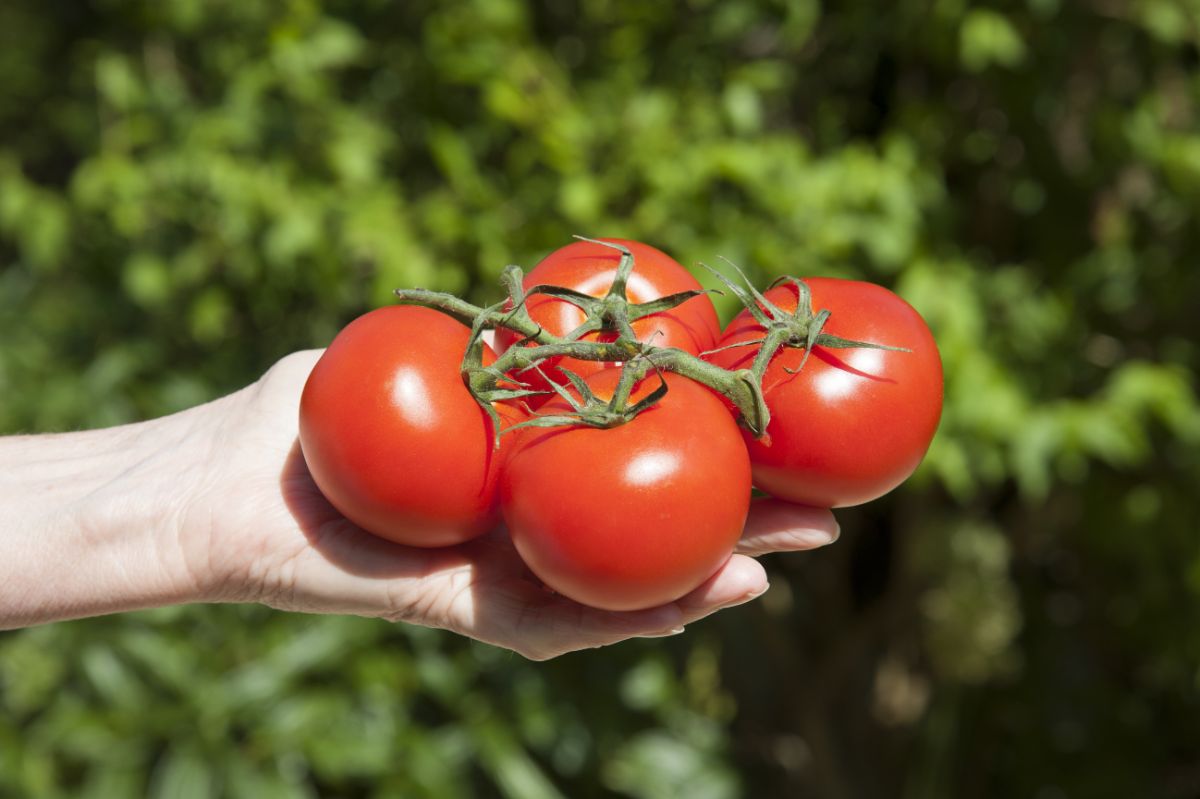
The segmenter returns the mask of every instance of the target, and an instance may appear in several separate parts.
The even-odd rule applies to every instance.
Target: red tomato
[[[493,451],[492,422],[467,391],[458,371],[469,339],[469,328],[437,311],[419,307],[391,306],[369,312],[343,328],[315,366],[305,386],[300,404],[300,442],[309,470],[324,495],[347,518],[376,535],[403,544],[428,547],[456,544],[485,532],[496,522],[498,455]],[[484,360],[495,359],[489,348]]]
[[[771,416],[765,440],[746,436],[756,486],[777,497],[822,508],[858,505],[889,492],[909,476],[923,458],[938,425],[942,404],[943,383],[941,362],[932,334],[918,313],[901,298],[877,284],[829,278],[807,278],[814,309],[832,312],[822,331],[843,338],[909,348],[911,352],[861,348],[814,348],[802,371],[793,375],[784,370],[799,368],[804,349],[785,347],[772,359],[764,375],[763,391]],[[718,347],[762,337],[762,327],[744,310],[727,328]],[[749,368],[759,348],[749,345],[712,354],[708,359],[727,369]],[[786,312],[796,309],[798,292],[795,285],[785,284],[768,291],[765,296]]]
[[[672,602],[700,585],[726,562],[742,532],[749,505],[750,466],[739,429],[719,398],[705,387],[686,378],[668,374],[668,394],[629,423],[613,428],[528,428],[517,432],[501,478],[501,504],[513,543],[526,564],[549,587],[581,603],[608,610],[633,610]],[[586,382],[598,396],[610,397],[620,372],[612,367],[595,374]],[[631,400],[642,398],[660,384],[653,374],[637,387]],[[558,397],[542,407],[544,414],[568,410],[565,402]]]
[[[619,250],[590,242],[577,241],[550,254],[525,276],[524,287],[529,289],[537,285],[553,285],[569,288],[594,297],[603,297],[612,286],[621,257]],[[643,318],[631,323],[637,338],[662,347],[676,347],[696,355],[713,347],[721,332],[719,320],[712,302],[706,294],[693,298],[671,310]],[[634,257],[634,267],[628,281],[626,295],[631,303],[642,303],[680,292],[701,289],[700,283],[680,264],[658,249],[638,242],[618,239],[603,239],[629,247]],[[565,336],[585,321],[582,311],[571,303],[547,296],[534,295],[525,304],[533,320],[554,335]],[[541,367],[555,382],[566,384],[554,371],[561,366],[585,377],[605,367],[605,363],[564,358],[547,361]],[[502,353],[519,340],[520,336],[500,327],[496,332],[496,351]],[[541,390],[549,386],[536,371],[530,370],[519,376]],[[616,335],[594,333],[584,336],[583,340],[615,340]]]

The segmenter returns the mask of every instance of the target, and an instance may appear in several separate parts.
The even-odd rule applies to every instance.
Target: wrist
[[[193,425],[188,413],[134,425],[85,432],[0,439],[0,460],[6,465],[0,478],[0,516],[8,520],[0,529],[0,628],[11,627],[198,600],[204,597],[205,583],[191,566],[180,532],[180,522],[199,470],[188,468],[203,456],[202,445],[188,434]]]

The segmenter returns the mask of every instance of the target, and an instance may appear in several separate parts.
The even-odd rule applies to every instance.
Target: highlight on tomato
[[[465,386],[459,371],[470,335],[468,327],[440,312],[423,307],[397,306],[376,309],[356,319],[339,333],[316,364],[304,388],[300,405],[300,443],[308,468],[321,492],[343,515],[371,533],[402,544],[431,548],[459,543],[488,531],[498,519],[497,478],[502,452],[493,451],[493,423]],[[484,361],[495,358],[489,350]]]
[[[893,349],[865,347],[784,346],[771,359],[763,375],[762,389],[771,418],[764,437],[759,440],[746,433],[755,486],[777,497],[809,505],[831,508],[858,505],[888,493],[912,474],[928,449],[940,419],[943,393],[942,364],[932,333],[917,311],[889,289],[865,282],[819,277],[802,280],[811,292],[811,308],[830,311],[820,331],[831,337],[890,345]],[[755,362],[765,330],[747,308],[730,322],[709,361],[726,369],[747,369]],[[786,313],[794,313],[800,300],[800,286],[789,281],[766,292],[765,298]]]
[[[750,499],[750,464],[739,428],[719,398],[703,385],[675,374],[665,374],[666,395],[628,422],[608,429],[583,426],[547,428],[532,427],[515,431],[500,483],[502,511],[513,542],[522,559],[547,586],[579,602],[609,611],[641,609],[676,600],[704,582],[728,560],[743,530]],[[601,399],[610,399],[619,380],[620,369],[612,368],[593,373],[585,385]],[[636,403],[662,384],[653,372],[633,390],[629,402]],[[569,412],[567,401],[557,397],[541,407],[540,414]]]

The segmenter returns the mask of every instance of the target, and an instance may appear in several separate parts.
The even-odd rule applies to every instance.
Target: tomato
[[[603,297],[612,286],[622,254],[618,250],[591,242],[578,241],[553,252],[536,265],[525,277],[524,286],[527,290],[537,285],[551,285],[569,288],[594,297]],[[631,326],[638,339],[662,347],[676,347],[696,354],[712,348],[721,332],[719,320],[712,302],[706,294],[688,300],[675,308],[634,321]],[[618,239],[603,239],[628,247],[634,256],[634,266],[627,284],[626,297],[633,303],[642,303],[680,292],[701,289],[700,283],[679,263],[658,249],[638,242]],[[584,322],[584,313],[576,306],[563,300],[543,295],[534,295],[527,300],[526,307],[532,319],[553,335],[567,335]],[[547,361],[541,367],[555,383],[567,383],[556,372],[557,368],[566,368],[585,377],[605,367],[604,363],[563,358]],[[496,330],[495,348],[501,354],[522,337],[504,328]],[[544,391],[549,386],[536,371],[529,370],[518,377]],[[590,333],[583,340],[616,340],[615,333]]]
[[[828,309],[831,314],[822,331],[838,337],[908,348],[910,352],[875,349],[815,347],[802,370],[794,374],[804,356],[803,348],[783,348],[770,362],[763,379],[764,396],[771,416],[766,439],[756,440],[746,434],[756,487],[781,498],[819,507],[844,507],[863,503],[894,489],[916,469],[931,441],[940,419],[943,387],[942,366],[933,336],[919,314],[901,298],[879,285],[831,278],[808,278],[814,310]],[[745,310],[727,328],[718,347],[761,338],[764,330]],[[759,348],[748,346],[713,353],[708,360],[727,369],[749,368]],[[799,301],[796,286],[786,283],[767,292],[765,297],[785,311],[792,312]]]
[[[525,563],[547,586],[579,602],[606,610],[630,610],[655,606],[675,600],[700,585],[726,562],[741,534],[749,506],[750,464],[738,427],[720,399],[707,388],[684,377],[667,374],[668,392],[659,402],[626,424],[606,429],[579,426],[563,428],[528,428],[517,431],[501,479],[501,505],[512,540]],[[600,398],[610,397],[621,370],[610,367],[591,376],[586,383]],[[653,374],[636,387],[631,399],[637,401],[660,385]],[[567,411],[568,405],[559,397],[543,406],[543,414]]]
[[[498,518],[497,490],[498,454],[494,452],[491,420],[465,388],[459,369],[469,338],[469,328],[439,312],[422,307],[394,306],[371,311],[350,323],[336,337],[315,366],[303,390],[300,407],[300,444],[311,475],[326,498],[347,518],[376,535],[403,544],[428,547],[456,544],[487,531]],[[495,359],[489,349],[484,360]]]

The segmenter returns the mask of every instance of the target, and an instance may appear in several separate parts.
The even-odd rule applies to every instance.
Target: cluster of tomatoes
[[[658,400],[615,425],[536,426],[537,420],[572,417],[583,400],[601,404],[620,391],[623,364],[556,356],[507,375],[511,385],[544,392],[494,403],[487,413],[464,377],[464,355],[477,334],[452,315],[427,307],[400,305],[374,310],[352,322],[336,337],[315,367],[303,391],[299,435],[308,468],[321,491],[347,518],[374,534],[408,546],[453,546],[493,529],[501,515],[512,542],[533,573],[549,587],[584,604],[616,611],[671,602],[701,584],[728,560],[741,534],[753,486],[782,499],[826,508],[860,504],[888,492],[913,473],[933,437],[941,412],[942,376],[937,347],[921,316],[898,296],[875,284],[827,278],[784,282],[770,289],[722,330],[712,302],[686,268],[653,247],[631,241],[577,242],[551,253],[524,278],[524,287],[553,286],[596,298],[609,294],[623,254],[634,261],[623,291],[630,306],[685,292],[697,293],[672,308],[633,319],[622,331],[604,327],[577,337],[584,341],[610,341],[632,333],[648,353],[679,349],[735,375],[752,373],[770,416],[765,431],[752,431],[729,401],[707,384],[675,372],[645,371],[620,404],[631,407],[655,394]],[[569,339],[587,320],[579,305],[536,290],[521,300],[530,320],[550,336]],[[784,337],[777,352],[759,358],[773,314],[800,315],[819,308],[821,337]],[[499,324],[481,360],[485,368],[512,347],[535,346],[524,334]],[[494,447],[497,419],[503,433]]]

